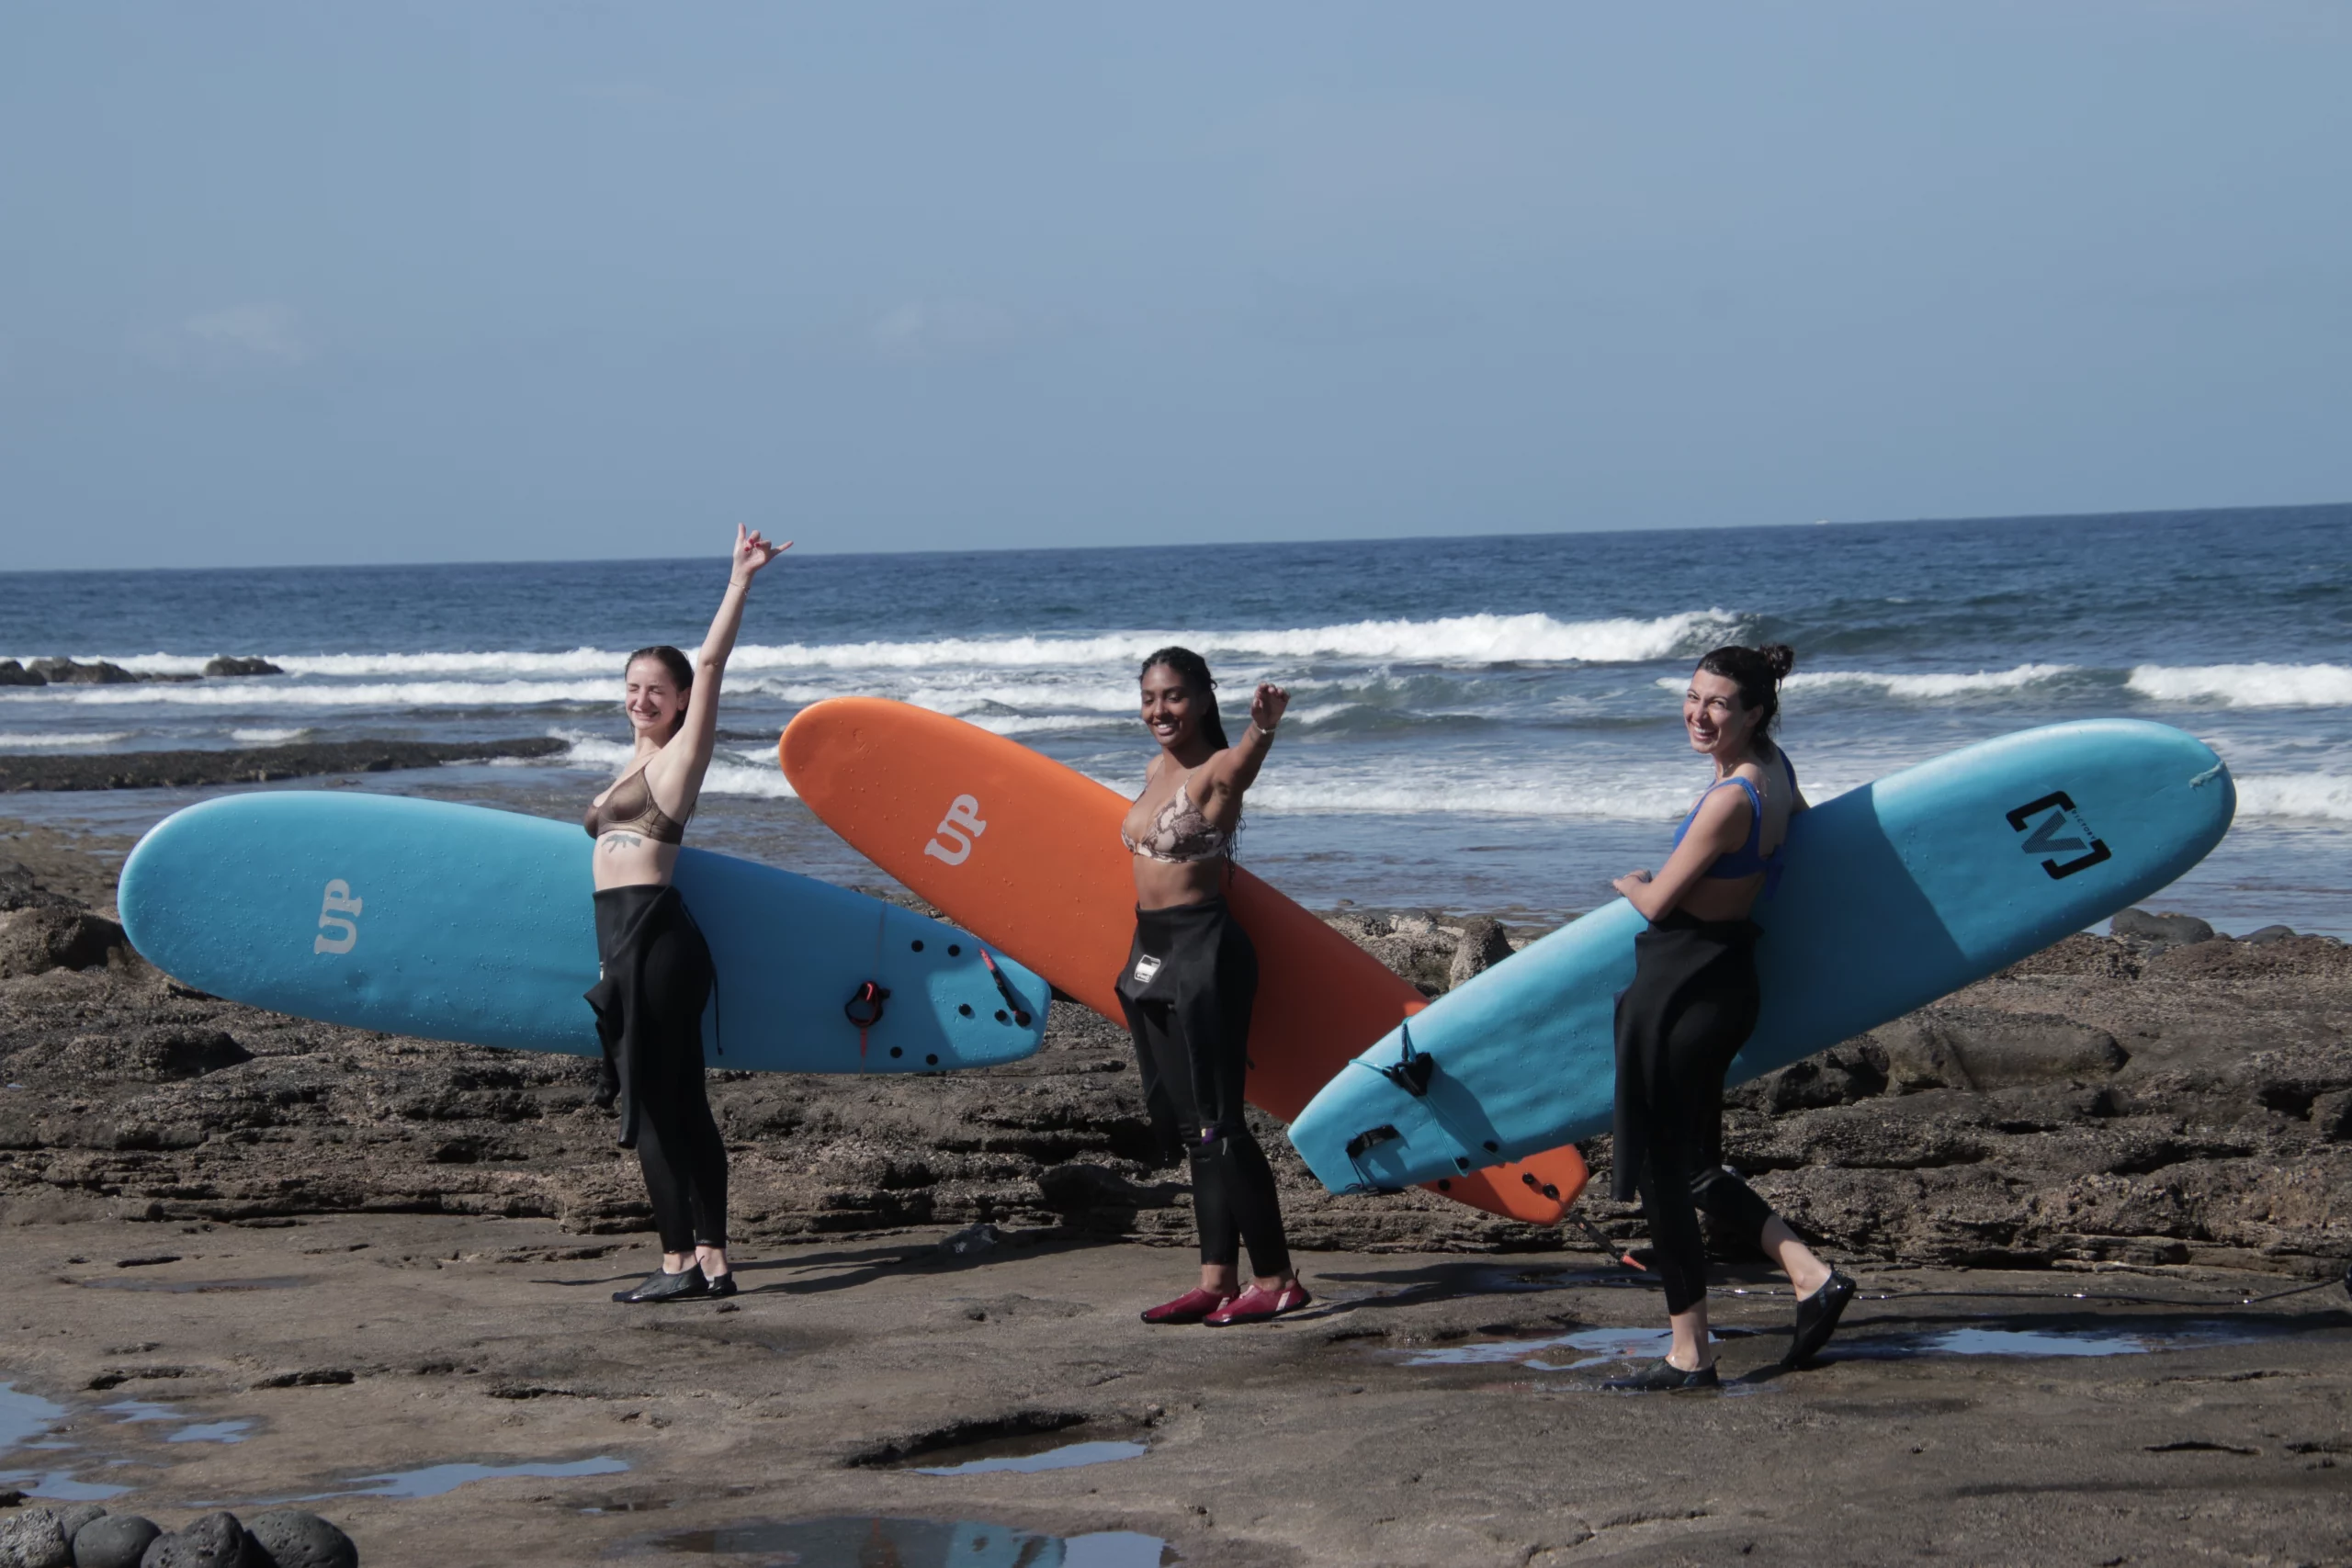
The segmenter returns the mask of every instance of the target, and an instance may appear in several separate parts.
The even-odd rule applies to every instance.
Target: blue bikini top
[[[1721,854],[1702,874],[1708,879],[1737,879],[1763,873],[1767,879],[1763,896],[1769,897],[1776,889],[1782,867],[1782,853],[1786,840],[1769,855],[1759,852],[1764,807],[1759,790],[1747,779],[1736,775],[1705,791],[1676,830],[1673,842],[1679,847],[1708,796],[1725,784],[1736,784],[1747,794],[1753,812],[1749,831],[1739,849]],[[1793,765],[1784,750],[1780,754],[1792,794],[1796,787]]]

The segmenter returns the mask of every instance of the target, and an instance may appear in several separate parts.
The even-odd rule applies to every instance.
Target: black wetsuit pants
[[[1722,1161],[1722,1095],[1728,1066],[1754,1029],[1759,1005],[1753,951],[1758,929],[1747,920],[1708,922],[1674,910],[1635,938],[1636,966],[1634,983],[1617,998],[1613,1192],[1620,1201],[1641,1198],[1670,1314],[1685,1312],[1703,1299],[1707,1284],[1706,1261],[1698,1214],[1702,1210],[1732,1234],[1758,1244],[1773,1211]]]
[[[620,1144],[637,1150],[663,1251],[672,1254],[726,1245],[727,1166],[725,1148],[707,1098],[700,1020],[714,986],[714,969],[707,943],[674,886],[639,886],[598,891],[594,897],[602,979],[588,995],[605,1048],[605,1098],[617,1098],[621,1115]]]
[[[1290,1262],[1272,1168],[1243,1117],[1249,1025],[1258,982],[1257,952],[1220,897],[1202,903],[1137,912],[1136,933],[1118,989],[1136,1047],[1146,1102],[1168,1154],[1181,1146],[1189,1157],[1202,1261],[1233,1268],[1246,1241],[1254,1276],[1287,1275]]]

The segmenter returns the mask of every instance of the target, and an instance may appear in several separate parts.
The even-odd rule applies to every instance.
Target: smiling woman
[[[726,1156],[706,1097],[700,1020],[714,982],[710,952],[673,880],[684,833],[713,757],[720,681],[740,626],[752,577],[785,548],[739,526],[729,582],[695,662],[667,645],[639,649],[626,661],[624,704],[635,737],[630,757],[619,778],[590,804],[584,824],[592,839],[600,980],[588,995],[605,1048],[605,1100],[619,1104],[621,1145],[637,1148],[664,1252],[662,1269],[616,1301],[652,1302],[736,1293],[726,1255]]]

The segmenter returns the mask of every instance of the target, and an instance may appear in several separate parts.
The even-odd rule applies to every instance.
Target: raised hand
[[[1286,692],[1271,682],[1262,682],[1256,688],[1250,705],[1251,721],[1258,728],[1271,735],[1278,726],[1287,707],[1289,698]]]
[[[791,540],[777,544],[767,541],[758,530],[749,530],[739,523],[737,538],[733,548],[730,577],[733,581],[748,585],[752,575],[791,547]]]

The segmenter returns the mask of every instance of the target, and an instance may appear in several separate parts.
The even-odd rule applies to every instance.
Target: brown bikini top
[[[640,767],[613,785],[600,805],[592,802],[582,820],[589,836],[600,839],[604,834],[617,831],[636,832],[660,843],[683,844],[684,824],[671,818],[655,801],[643,772]]]
[[[1139,839],[1129,828],[1136,816],[1132,808],[1121,829],[1122,843],[1134,855],[1163,863],[1185,863],[1227,856],[1230,852],[1230,836],[1215,828],[1189,796],[1189,773],[1179,784],[1173,795],[1153,815]]]

